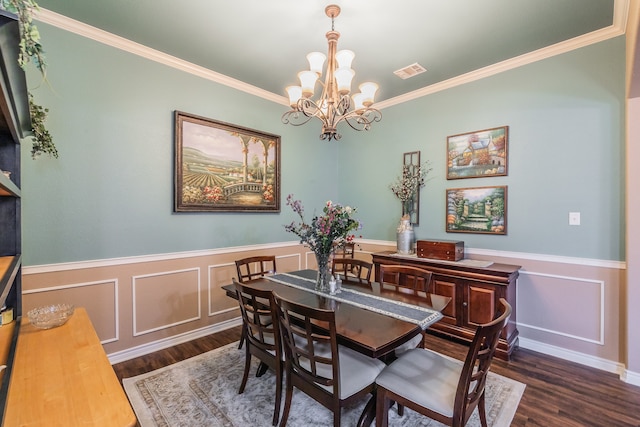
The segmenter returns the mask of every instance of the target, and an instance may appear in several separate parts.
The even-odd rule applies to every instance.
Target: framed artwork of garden
[[[506,176],[508,172],[508,126],[494,128],[455,135],[447,136],[447,180],[456,179],[499,176]]]
[[[493,186],[489,187],[457,188],[446,190],[446,232],[471,233],[503,235],[507,234],[507,186]]]
[[[174,212],[280,212],[280,157],[281,145],[280,136],[270,134],[178,111],[174,112],[175,139],[174,202]]]

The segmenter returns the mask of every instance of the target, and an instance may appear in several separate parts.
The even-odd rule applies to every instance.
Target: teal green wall
[[[464,240],[467,247],[616,260],[624,259],[623,119],[624,115],[624,41],[621,37],[383,110],[383,120],[367,133],[343,129],[343,138],[338,144],[318,141],[319,123],[297,128],[280,124],[285,107],[66,32],[44,24],[39,24],[48,57],[50,88],[30,69],[27,77],[38,102],[51,109],[48,125],[60,153],[60,159],[30,159],[30,143],[26,140],[22,158],[23,216],[23,248],[25,265],[33,265],[186,251],[295,240],[282,226],[295,218],[284,202],[289,192],[303,200],[309,214],[329,199],[356,206],[364,223],[363,238],[394,241],[400,207],[387,186],[400,171],[402,152],[418,150],[434,167],[430,180],[422,191],[421,216],[417,237]],[[179,110],[282,136],[282,212],[278,214],[173,213],[173,110]],[[445,136],[502,125],[510,126],[509,176],[449,181],[445,180]],[[508,236],[444,233],[445,188],[508,185]],[[583,226],[568,227],[568,211],[581,211]]]
[[[281,124],[280,117],[286,107],[194,76],[43,24],[38,24],[47,48],[49,88],[34,71],[29,73],[29,82],[37,101],[50,109],[48,127],[59,150],[60,158],[54,161],[44,156],[35,161],[30,158],[30,141],[24,141],[23,157],[23,242],[24,264],[31,265],[186,251],[294,240],[294,236],[285,232],[282,226],[295,218],[284,202],[288,193],[304,200],[309,209],[337,196],[337,165],[335,161],[337,146],[318,143],[318,127],[294,127]],[[282,168],[281,213],[173,213],[173,114],[174,110],[183,111],[282,136],[281,162]]]
[[[434,168],[421,194],[420,223],[416,230],[417,239],[462,239],[468,247],[611,260],[624,260],[625,239],[624,234],[624,38],[620,37],[395,106],[384,109],[382,122],[367,135],[348,136],[341,146],[340,165],[341,198],[361,207],[361,215],[367,226],[365,236],[372,239],[393,240],[401,206],[388,187],[400,171],[403,152],[421,150],[422,160],[429,159]],[[509,126],[509,175],[504,177],[446,180],[446,136],[505,125]],[[508,185],[508,234],[504,236],[445,232],[445,189],[495,185]],[[581,212],[581,226],[568,226],[568,212]]]

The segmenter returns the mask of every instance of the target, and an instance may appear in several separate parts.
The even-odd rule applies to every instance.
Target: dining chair
[[[265,276],[267,274],[276,273],[276,260],[274,255],[264,255],[262,256],[256,256],[240,259],[235,261],[238,281],[242,283]]]
[[[247,383],[252,356],[256,357],[261,361],[256,376],[261,377],[269,367],[275,371],[276,381],[275,407],[272,424],[277,426],[281,407],[282,385],[283,371],[284,373],[283,352],[281,342],[276,309],[275,310],[274,294],[269,290],[263,290],[250,287],[250,284],[244,284],[234,281],[243,321],[246,326],[246,351],[244,372],[238,394],[243,394]]]
[[[285,354],[286,390],[284,408],[280,422],[280,427],[285,427],[291,407],[292,396],[294,387],[303,392],[333,412],[333,426],[339,427],[341,420],[341,407],[374,391],[375,379],[385,366],[382,361],[364,355],[337,343],[337,338],[335,314],[334,310],[309,307],[280,297],[276,293],[275,300]],[[322,329],[318,329],[318,324],[322,324]]]
[[[402,265],[389,265],[381,264],[379,268],[380,277],[378,279],[381,288],[391,289],[396,292],[409,293],[426,296],[427,293],[431,292],[431,286],[432,274],[430,271],[417,267]],[[425,331],[413,338],[409,341],[397,347],[394,351],[395,356],[398,356],[409,350],[419,347],[423,347],[424,343],[424,337]]]
[[[372,289],[372,286],[370,278],[373,265],[366,261],[355,258],[333,258],[332,267],[332,275],[340,274],[343,278],[343,282],[351,284],[354,284]]]
[[[426,293],[430,293],[432,274],[430,271],[416,267],[404,265],[388,264],[381,264],[379,267],[379,273],[380,277],[377,277],[377,281],[386,288],[391,287],[400,292],[407,292],[416,294],[420,292]]]
[[[334,256],[342,258],[355,258],[355,242],[347,242],[340,246],[339,246],[334,242],[333,246],[334,252]]]
[[[260,278],[267,274],[271,274],[276,272],[276,260],[274,255],[263,255],[243,258],[235,261],[237,276],[237,280],[241,283],[245,283],[251,280]],[[238,348],[241,349],[246,338],[246,326],[243,324],[240,338]]]
[[[388,412],[392,402],[408,407],[428,417],[452,427],[464,427],[473,412],[477,407],[482,427],[487,427],[485,407],[485,386],[487,377],[498,343],[501,332],[508,321],[512,308],[505,299],[500,299],[501,311],[493,321],[478,326],[464,362],[459,361],[427,349],[415,349],[408,351],[387,367],[377,378],[376,427],[386,427],[388,423]]]

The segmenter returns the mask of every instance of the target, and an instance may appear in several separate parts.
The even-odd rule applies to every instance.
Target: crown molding
[[[613,22],[611,26],[544,48],[503,61],[399,96],[376,103],[372,106],[379,109],[386,108],[494,75],[609,39],[624,34],[627,26],[630,0],[614,0]],[[222,74],[150,48],[51,11],[42,8],[35,13],[35,19],[56,27],[93,40],[191,74],[250,94],[285,106],[289,105],[287,98]]]
[[[500,62],[491,65],[408,93],[376,103],[372,106],[378,109],[383,109],[451,88],[478,80],[558,55],[565,53],[622,35],[625,33],[628,18],[629,0],[615,0],[613,22],[611,26],[531,52]]]
[[[101,43],[165,65],[196,76],[233,88],[270,101],[288,106],[289,102],[287,98],[246,83],[225,75],[200,66],[132,41],[43,8],[40,8],[34,15],[35,19],[42,22]]]

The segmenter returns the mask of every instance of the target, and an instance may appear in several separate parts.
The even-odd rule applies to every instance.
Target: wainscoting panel
[[[517,325],[520,335],[520,345],[536,351],[547,352],[548,348],[551,354],[599,368],[606,365],[602,361],[611,361],[607,366],[614,367],[624,360],[624,345],[625,337],[624,314],[626,298],[625,264],[621,262],[583,259],[532,254],[508,253],[486,250],[471,250],[467,256],[474,259],[492,260],[496,262],[520,265],[521,269],[517,285]]]
[[[527,271],[523,271],[520,276],[518,287],[518,327],[523,328],[528,328],[569,338],[597,344],[604,345],[604,282],[600,280],[587,279],[579,277],[561,276]],[[575,316],[582,311],[589,316]]]
[[[277,270],[283,272],[300,270],[307,267],[302,265],[300,253],[294,253],[292,254],[288,254],[280,255],[276,256],[276,264]]]
[[[133,335],[137,336],[199,319],[201,315],[200,306],[200,270],[196,268],[182,270],[161,272],[132,277],[133,303]]]
[[[226,292],[221,287],[230,283],[237,277],[235,263],[227,263],[208,266],[208,283],[207,287],[208,305],[208,316],[234,311],[239,311],[238,304],[230,298],[226,297]]]
[[[94,282],[74,283],[70,284],[23,291],[23,314],[34,308],[59,303],[66,303],[84,307],[90,315],[98,336],[103,344],[115,342],[119,339],[119,322],[120,314],[118,300],[118,279],[108,279]]]

